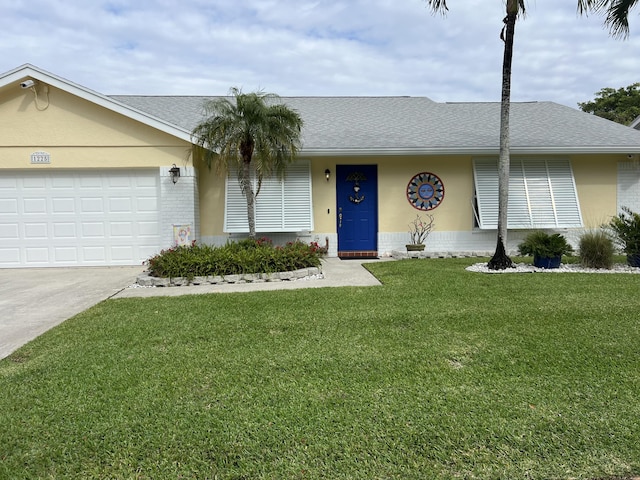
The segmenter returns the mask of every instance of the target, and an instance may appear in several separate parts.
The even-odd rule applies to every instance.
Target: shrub
[[[622,207],[622,212],[618,215],[613,217],[607,227],[612,231],[615,239],[627,255],[635,255],[640,254],[640,215],[627,207]]]
[[[585,267],[600,269],[609,269],[613,266],[615,249],[613,242],[608,234],[602,230],[585,232],[580,238],[579,245],[579,255],[581,264]]]
[[[315,245],[308,245],[299,241],[291,242],[284,246],[273,246],[271,240],[264,238],[258,239],[247,239],[236,242],[231,242],[219,247],[193,244],[189,246],[178,246],[164,250],[149,259],[145,263],[148,267],[150,275],[158,277],[184,277],[192,279],[196,276],[218,276],[248,273],[270,273],[282,271],[290,271],[310,267],[316,267],[320,265],[320,253]]]
[[[570,244],[566,241],[565,237],[558,233],[550,234],[540,230],[529,233],[522,243],[518,247],[520,255],[529,255],[542,258],[552,258],[572,253],[573,249]]]

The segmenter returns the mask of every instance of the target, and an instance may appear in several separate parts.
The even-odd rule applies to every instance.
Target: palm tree
[[[578,9],[581,14],[586,13],[590,10],[597,12],[606,12],[605,25],[609,28],[610,34],[614,37],[618,37],[627,38],[629,34],[629,30],[628,17],[629,11],[637,5],[638,0],[578,0]]]
[[[258,92],[243,94],[239,88],[229,90],[235,101],[225,98],[220,98],[208,101],[204,104],[206,118],[192,130],[192,141],[195,146],[194,153],[195,158],[203,160],[210,169],[214,163],[219,173],[227,172],[232,166],[237,169],[242,192],[246,196],[249,237],[256,238],[255,203],[263,178],[276,175],[280,178],[284,177],[287,164],[294,161],[301,144],[302,119],[296,111],[281,103],[277,95]],[[258,185],[255,190],[251,181],[252,168],[258,181]]]
[[[488,263],[488,268],[494,270],[503,270],[513,266],[513,262],[507,254],[506,249],[507,236],[509,176],[510,156],[509,133],[511,75],[515,27],[517,18],[525,13],[525,7],[524,0],[506,0],[506,15],[503,21],[504,25],[500,36],[505,45],[504,50],[502,73],[502,85],[500,123],[500,142],[498,168],[498,187],[499,191],[497,237],[496,251]],[[426,0],[434,12],[445,13],[448,9],[445,0]]]

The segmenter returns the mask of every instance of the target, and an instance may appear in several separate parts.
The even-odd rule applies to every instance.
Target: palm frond
[[[587,15],[591,11],[595,13],[604,13],[605,17],[604,24],[609,30],[611,36],[619,38],[627,38],[629,35],[629,29],[628,16],[630,12],[637,4],[639,0],[578,0],[578,13]]]
[[[434,13],[440,13],[445,14],[448,9],[447,5],[446,4],[446,0],[426,0],[428,4]]]

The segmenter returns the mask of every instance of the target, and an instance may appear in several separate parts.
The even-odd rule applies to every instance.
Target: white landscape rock
[[[555,269],[546,269],[534,267],[533,265],[521,263],[515,264],[515,268],[508,268],[504,270],[490,270],[487,266],[487,262],[477,263],[466,268],[468,271],[492,274],[525,273],[583,273],[606,274],[617,274],[621,273],[634,274],[640,274],[640,268],[630,266],[623,264],[616,264],[610,269],[602,269],[586,268],[579,264],[561,264],[559,268]]]

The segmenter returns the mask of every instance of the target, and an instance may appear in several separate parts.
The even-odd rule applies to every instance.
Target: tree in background
[[[510,109],[511,76],[515,27],[517,18],[525,13],[525,7],[524,0],[506,0],[506,15],[503,20],[503,26],[500,37],[504,43],[504,52],[502,70],[502,85],[500,119],[500,144],[498,166],[498,188],[499,192],[498,209],[497,241],[495,253],[488,263],[488,268],[494,270],[502,270],[513,267],[513,263],[507,254],[506,250],[508,223],[508,203],[509,183],[510,149],[509,127]],[[445,13],[447,9],[446,0],[426,0],[434,12]]]
[[[192,141],[194,145],[194,159],[204,161],[210,169],[215,164],[218,173],[225,173],[231,168],[237,168],[241,188],[247,202],[247,214],[250,238],[256,238],[255,201],[263,178],[276,175],[280,178],[284,177],[287,164],[293,162],[301,145],[301,133],[303,122],[298,113],[280,102],[278,95],[259,92],[244,94],[237,88],[232,88],[229,93],[234,97],[232,102],[229,98],[219,98],[206,102],[204,106],[206,118],[192,130]],[[253,169],[259,185],[254,189],[251,179]]]
[[[592,102],[577,103],[581,110],[627,125],[640,114],[640,83],[635,83],[627,87],[616,90],[609,88],[605,88],[596,93],[596,99]],[[629,11],[637,5],[638,0],[578,0],[578,12],[584,15],[590,11],[606,14],[604,24],[609,30],[611,36],[624,39],[628,38],[630,32],[628,20]]]
[[[626,87],[617,89],[605,87],[595,94],[595,99],[591,101],[578,103],[579,108],[583,111],[621,124],[628,125],[637,117],[640,115],[640,83],[635,83]]]

